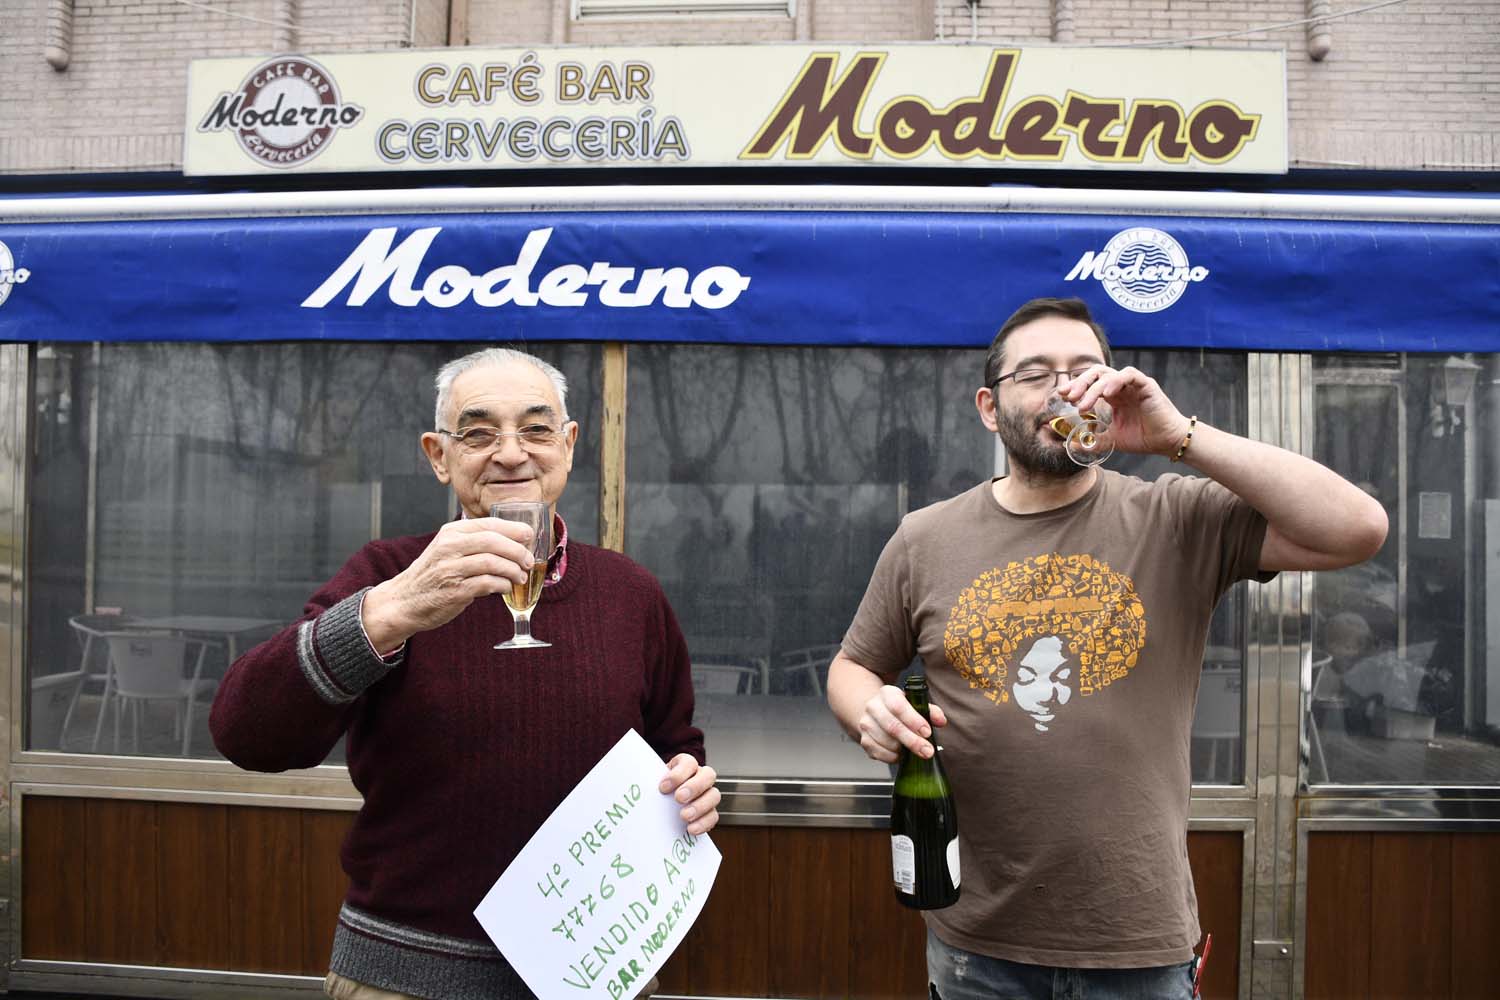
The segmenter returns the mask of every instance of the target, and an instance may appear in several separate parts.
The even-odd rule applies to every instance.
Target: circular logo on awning
[[[1100,282],[1112,299],[1124,308],[1143,313],[1160,311],[1170,306],[1180,298],[1190,282],[1204,280],[1208,269],[1192,267],[1182,246],[1169,234],[1150,227],[1137,227],[1120,232],[1107,243],[1102,255],[1106,259]]]
[[[338,130],[355,125],[363,116],[363,107],[343,101],[333,77],[318,63],[301,56],[281,56],[262,63],[247,76],[235,93],[222,93],[198,127],[199,132],[233,131],[240,147],[255,160],[269,167],[290,168],[306,162],[325,150]]]
[[[30,277],[30,271],[25,268],[17,268],[12,253],[4,243],[0,241],[0,306],[8,299],[14,286],[25,283]]]

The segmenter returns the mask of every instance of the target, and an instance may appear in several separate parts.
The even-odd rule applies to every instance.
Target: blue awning
[[[980,211],[665,210],[454,212],[8,222],[0,210],[0,339],[10,341],[579,340],[944,347],[986,345],[1006,314],[1038,295],[1082,296],[1120,346],[1309,351],[1500,351],[1500,226],[1485,223]]]

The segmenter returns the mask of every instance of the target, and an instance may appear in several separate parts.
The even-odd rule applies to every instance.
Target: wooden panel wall
[[[23,957],[315,975],[323,975],[344,883],[337,852],[353,813],[270,808],[28,796],[22,803]],[[898,998],[926,998],[925,931],[919,916],[896,904],[889,886],[889,838],[883,831],[776,827],[721,827],[713,836],[726,859],[701,919],[661,974],[661,991],[691,995]],[[1217,938],[1205,996],[1236,997],[1242,854],[1240,833],[1192,833],[1189,844],[1204,926]]]
[[[1244,834],[1232,831],[1189,832],[1188,851],[1198,904],[1200,924],[1204,932],[1212,934],[1214,941],[1202,983],[1202,996],[1211,1000],[1232,1000],[1238,996],[1239,976],[1239,944],[1242,927],[1242,911]]]
[[[1308,1000],[1356,997],[1425,1000],[1495,997],[1500,981],[1500,847],[1500,833],[1397,833],[1317,832],[1308,835],[1305,995]]]
[[[807,828],[722,827],[712,835],[725,858],[718,881],[694,929],[661,973],[661,992],[694,995],[765,997],[926,997],[925,930],[919,915],[897,904],[889,886],[889,837],[881,831]]]
[[[22,805],[22,956],[28,958],[322,975],[326,972],[334,921],[345,885],[338,858],[340,842],[354,814],[232,806],[27,796]]]

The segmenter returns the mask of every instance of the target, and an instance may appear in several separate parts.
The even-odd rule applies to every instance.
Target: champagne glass
[[[530,616],[541,594],[551,548],[552,525],[549,506],[546,502],[509,500],[490,505],[490,516],[522,523],[531,527],[534,533],[530,547],[534,560],[525,583],[512,583],[511,589],[502,596],[512,615],[515,625],[515,633],[512,638],[496,645],[493,649],[538,648],[550,647],[550,643],[534,639],[530,633]]]
[[[1059,395],[1053,394],[1047,400],[1046,411],[1049,427],[1064,440],[1068,457],[1076,464],[1087,467],[1103,463],[1113,452],[1112,411],[1108,403],[1100,398],[1090,411],[1082,413]]]

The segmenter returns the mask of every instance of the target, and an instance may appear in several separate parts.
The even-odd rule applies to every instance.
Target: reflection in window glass
[[[1492,557],[1500,528],[1500,455],[1496,452],[1495,357],[1466,355],[1346,356],[1315,357],[1314,455],[1381,501],[1390,519],[1390,533],[1380,553],[1366,564],[1314,576],[1309,734],[1310,780],[1342,784],[1494,784],[1500,780],[1500,750],[1493,741],[1500,718],[1500,681],[1489,683],[1492,665],[1500,662],[1500,619],[1490,587],[1500,587],[1500,563]]]
[[[823,700],[827,668],[864,592],[878,555],[904,514],[967,489],[995,473],[995,441],[978,420],[973,401],[983,368],[983,351],[696,347],[671,345],[630,348],[626,551],[658,574],[677,612],[693,655],[699,717],[720,773],[749,777],[884,779],[889,774],[843,736]],[[1199,780],[1240,781],[1243,588],[1236,588],[1220,607],[1211,632],[1209,664],[1219,672],[1205,679],[1194,749],[1194,774]],[[1245,432],[1245,356],[1202,352],[1120,352],[1119,364],[1134,364],[1163,381],[1185,411],[1230,431]],[[1150,478],[1172,468],[1166,460],[1119,456],[1111,467]]]
[[[1246,584],[1238,584],[1222,597],[1211,621],[1192,734],[1191,771],[1195,783],[1238,784],[1244,780],[1244,650],[1247,601]],[[1154,351],[1122,350],[1114,352],[1115,367],[1134,366],[1157,381],[1181,411],[1217,428],[1241,435],[1248,433],[1247,360],[1243,353],[1196,351]],[[1193,470],[1158,456],[1116,455],[1107,464],[1118,471],[1150,480],[1166,473],[1195,474]]]
[[[35,351],[28,620],[29,749],[198,757],[215,756],[205,723],[214,684],[234,655],[299,616],[304,602],[351,554],[371,538],[433,532],[453,511],[448,491],[436,482],[417,442],[433,420],[432,377],[443,363],[484,345],[303,344],[45,344]],[[567,492],[559,505],[573,538],[597,542],[600,350],[591,344],[534,348],[570,378],[569,410],[583,427]]]

